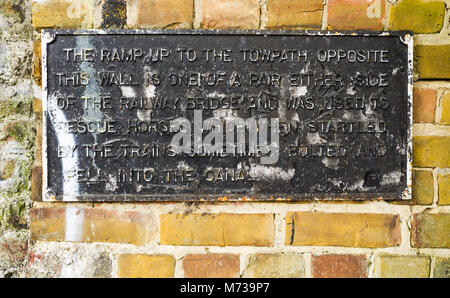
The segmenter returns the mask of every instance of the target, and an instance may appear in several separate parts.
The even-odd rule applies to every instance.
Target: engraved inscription
[[[294,200],[319,198],[360,199],[382,198],[401,199],[408,188],[409,170],[411,62],[407,33],[395,33],[378,36],[372,35],[287,32],[258,32],[188,31],[112,31],[108,33],[95,31],[43,30],[43,34],[53,36],[51,41],[44,38],[45,102],[45,179],[44,199],[74,201],[168,200],[231,199],[273,200],[277,199]]]

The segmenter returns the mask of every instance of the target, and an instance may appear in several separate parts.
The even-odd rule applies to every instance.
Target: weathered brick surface
[[[26,277],[31,278],[107,278],[112,277],[112,259],[110,253],[107,248],[100,246],[80,246],[76,245],[70,246],[64,246],[59,243],[51,243],[54,245],[33,245],[29,251],[26,272]]]
[[[32,108],[32,75],[33,32],[31,22],[31,1],[23,0],[0,0],[0,7],[0,278],[7,277],[22,277],[28,249],[29,236],[28,213],[31,206],[30,196],[31,176],[31,168],[33,163],[34,123]]]
[[[0,16],[2,20],[0,23],[0,40],[3,42],[8,41],[31,40],[32,36],[31,15],[31,1],[27,0],[2,0],[0,3]]]
[[[418,167],[450,167],[450,136],[417,136],[413,138],[413,166]]]
[[[240,273],[240,259],[239,255],[225,254],[197,254],[193,255],[186,255],[183,259],[183,263],[184,277],[189,278],[235,278],[239,277]]]
[[[41,1],[33,1],[32,10],[32,17],[33,27],[37,29],[46,28],[92,28],[93,16],[94,0],[81,0],[77,1],[63,0],[43,0]]]
[[[58,241],[63,241],[65,232],[65,208],[35,208],[30,211],[30,234],[31,240]]]
[[[266,26],[269,29],[286,29],[305,28],[321,29],[323,10],[323,4],[321,0],[302,1],[280,0],[267,0],[267,8],[268,20]]]
[[[435,260],[435,265],[433,273],[433,277],[436,278],[450,278],[450,258],[446,258],[436,257]]]
[[[413,33],[436,33],[441,31],[444,22],[445,6],[444,1],[440,0],[431,1],[427,0],[402,0],[397,3],[397,5],[393,5],[390,10],[389,21],[389,30],[410,30],[415,32]]]
[[[164,214],[160,216],[160,243],[167,245],[186,245],[191,246],[200,245],[223,246],[273,246],[274,236],[274,223],[272,214],[232,214],[222,213],[220,214],[190,214],[186,215],[180,214]]]
[[[450,92],[446,92],[443,97],[442,100],[441,107],[442,107],[440,120],[439,123],[445,125],[450,125]]]
[[[193,0],[175,0],[171,1],[161,0],[138,0],[138,5],[137,28],[191,28],[192,26],[194,14],[194,5]]]
[[[174,257],[166,255],[153,255],[131,254],[123,254],[118,257],[118,277],[125,278],[169,278],[174,276],[175,265],[175,261]]]
[[[138,245],[143,245],[149,242],[153,236],[152,231],[154,224],[149,215],[135,212],[95,209],[69,208],[36,208],[32,209],[30,214],[31,220],[31,240],[58,241],[104,242],[128,243]]]
[[[420,214],[414,214],[412,219],[411,240],[411,244],[413,247],[434,248],[450,248],[450,214],[446,213],[436,214],[429,214],[424,213]]]
[[[450,56],[450,44],[438,45],[419,45],[414,46],[414,69],[417,75],[422,79],[450,79],[450,59],[447,58]]]
[[[41,64],[42,66],[41,55],[41,41],[42,40],[38,39],[33,41],[33,77],[35,81],[38,86],[42,86],[42,71]]]
[[[376,277],[387,278],[422,278],[429,277],[430,271],[430,258],[423,256],[393,256],[388,255],[384,256],[378,256],[375,262],[376,266]]]
[[[382,21],[385,14],[385,1],[383,0],[366,1],[356,0],[329,0],[328,2],[327,19],[328,29],[333,30],[384,30],[384,25]]]
[[[434,192],[434,184],[433,175],[431,171],[429,171],[414,169],[413,172],[412,201],[413,199],[414,204],[423,205],[431,204],[433,202]]]
[[[42,167],[40,166],[34,166],[32,169],[32,174],[31,195],[31,200],[36,201],[42,201]]]
[[[438,204],[441,205],[450,205],[450,174],[439,174],[438,177],[438,191],[439,197]]]
[[[260,8],[258,0],[202,0],[202,13],[201,24],[203,28],[210,29],[255,29],[259,28],[260,18]]]
[[[248,278],[299,278],[305,276],[305,263],[302,254],[288,253],[283,254],[258,254],[250,256],[243,277]]]
[[[401,240],[399,219],[399,215],[385,214],[366,214],[344,213],[326,213],[304,212],[289,212],[286,217],[286,245],[307,246],[333,246],[356,247],[386,247],[399,245]]]
[[[0,233],[0,276],[4,278],[2,272],[7,271],[11,272],[13,268],[20,268],[22,264],[26,261],[28,252],[28,235],[27,231],[11,231],[7,232]]]
[[[320,256],[313,255],[311,260],[312,272],[312,277],[319,278],[362,278],[367,277],[368,265],[366,256],[362,255],[318,255]]]
[[[436,90],[428,88],[413,88],[413,122],[422,122],[429,123],[434,121],[435,112],[436,106]]]

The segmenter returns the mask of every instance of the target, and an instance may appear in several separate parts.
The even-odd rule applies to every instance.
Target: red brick
[[[365,0],[328,0],[327,19],[328,29],[333,30],[383,30],[384,26],[382,20],[385,14],[385,0],[379,0],[367,1]]]
[[[362,278],[367,277],[368,265],[367,261],[366,256],[362,255],[321,255],[317,256],[313,255],[311,264],[312,268],[312,276],[315,278]]]
[[[193,255],[186,255],[183,260],[184,278],[235,278],[239,277],[240,271],[240,260],[239,255],[225,254],[197,254]]]
[[[428,88],[413,88],[413,121],[416,122],[430,123],[434,121],[435,112],[436,106],[436,96],[437,94],[435,90]]]

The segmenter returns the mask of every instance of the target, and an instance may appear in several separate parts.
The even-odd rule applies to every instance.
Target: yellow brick
[[[440,32],[444,24],[445,4],[443,0],[400,0],[390,7],[389,24],[389,30],[410,30],[415,32],[413,33],[436,33]]]
[[[150,216],[136,212],[125,212],[112,210],[96,209],[72,208],[35,208],[31,210],[31,240],[61,241],[126,243],[140,245],[148,243],[154,234],[154,226]]]
[[[42,79],[41,58],[41,41],[42,40],[38,39],[33,41],[33,77],[35,81],[38,86],[42,86]]]
[[[36,201],[42,201],[42,167],[40,166],[34,165],[32,169],[32,174],[31,195],[31,200]]]
[[[412,247],[423,248],[450,248],[450,214],[446,213],[434,214],[422,213],[420,214],[414,214],[412,219],[411,238],[411,243]]]
[[[201,23],[203,28],[218,29],[258,29],[260,20],[260,9],[258,0],[202,0],[202,19]]]
[[[65,233],[65,208],[34,208],[30,210],[30,236],[31,240],[58,241],[63,241]]]
[[[192,26],[194,15],[194,5],[193,0],[173,0],[169,1],[163,0],[139,0],[138,4],[137,27],[140,28],[191,28]]]
[[[382,278],[424,278],[429,277],[430,269],[430,258],[422,256],[378,256],[375,262],[376,266],[376,276]]]
[[[322,0],[297,1],[285,0],[267,0],[267,7],[268,21],[266,27],[270,29],[282,29],[309,28],[320,29],[322,24],[323,4]]]
[[[118,277],[125,278],[169,278],[174,276],[175,265],[175,261],[174,257],[166,255],[152,255],[130,254],[123,254],[118,257]]]
[[[418,75],[420,79],[450,79],[450,59],[448,59],[450,52],[450,44],[434,45],[428,45],[418,44],[414,46],[414,72]]]
[[[450,167],[450,136],[417,136],[413,138],[413,165],[416,167]]]
[[[248,263],[244,273],[244,278],[299,278],[304,277],[305,271],[305,266],[303,256],[300,254],[295,254],[291,253],[289,254],[258,254],[250,256]]]
[[[87,210],[86,219],[83,226],[83,241],[88,242],[112,242],[127,243],[139,245],[143,245],[149,242],[150,238],[148,234],[149,217],[140,214],[136,212],[120,212],[100,210]]]
[[[94,4],[94,0],[79,0],[75,1],[67,0],[44,0],[42,1],[33,1],[32,6],[32,21],[33,25],[36,29],[47,28],[92,28]]]
[[[442,99],[442,109],[440,121],[440,124],[449,125],[450,125],[450,93],[445,93]]]
[[[439,191],[438,192],[439,196],[438,203],[440,205],[450,205],[450,174],[440,174],[438,177],[438,187]]]
[[[164,214],[160,216],[161,227],[160,230],[160,240],[161,244],[172,245],[182,245],[193,246],[197,245],[226,246],[273,246],[274,236],[274,223],[272,214],[193,214],[186,215],[180,214]]]
[[[401,240],[399,216],[390,214],[366,214],[344,213],[326,213],[304,212],[289,212],[286,217],[286,245],[305,246],[333,246],[356,247],[366,247],[370,248],[396,246],[400,244]]]
[[[415,204],[423,205],[430,204],[433,202],[434,191],[434,187],[433,176],[431,171],[420,170],[414,169],[413,172],[413,176],[412,199]]]

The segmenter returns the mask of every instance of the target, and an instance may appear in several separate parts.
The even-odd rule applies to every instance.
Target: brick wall
[[[373,0],[314,0],[302,1],[280,0],[47,0],[33,1],[5,0],[0,6],[1,47],[12,53],[8,57],[0,50],[0,90],[2,136],[0,148],[0,212],[0,274],[9,276],[48,277],[367,277],[450,277],[450,41],[450,0],[405,0],[395,1]],[[413,105],[413,193],[411,202],[387,202],[380,200],[365,202],[332,202],[268,203],[246,202],[188,203],[129,203],[77,204],[40,202],[41,178],[41,87],[39,30],[43,28],[183,28],[357,30],[412,30],[415,34],[414,41],[415,61]]]

